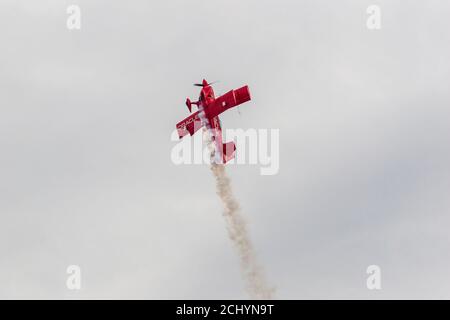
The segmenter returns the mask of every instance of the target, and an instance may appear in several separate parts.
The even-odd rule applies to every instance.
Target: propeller
[[[203,84],[205,83],[195,83],[194,86],[200,87],[209,86],[219,82],[220,81],[214,81],[214,82]]]

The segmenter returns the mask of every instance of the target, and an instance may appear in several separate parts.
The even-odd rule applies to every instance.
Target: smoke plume
[[[262,268],[257,262],[254,250],[248,234],[246,223],[241,213],[239,204],[233,194],[230,180],[226,174],[224,165],[214,163],[212,160],[211,169],[216,181],[217,192],[224,206],[224,210],[223,214],[225,219],[228,233],[236,249],[239,256],[241,267],[247,290],[252,299],[271,299],[274,291],[274,289],[268,286]],[[214,159],[215,148],[208,135],[206,138],[211,155],[211,159]]]

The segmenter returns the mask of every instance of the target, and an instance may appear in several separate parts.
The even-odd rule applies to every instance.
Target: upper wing
[[[179,137],[180,139],[186,135],[189,134],[192,136],[196,131],[202,127],[201,121],[199,115],[199,110],[177,124],[176,127],[178,131]]]
[[[212,118],[220,114],[226,110],[233,107],[241,104],[251,99],[249,90],[248,85],[235,90],[232,90],[221,96],[216,99],[208,108],[208,117]]]

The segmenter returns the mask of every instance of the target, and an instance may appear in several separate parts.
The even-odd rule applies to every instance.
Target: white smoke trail
[[[216,182],[217,192],[224,206],[224,215],[229,236],[237,250],[240,260],[241,267],[246,284],[246,287],[252,299],[271,299],[275,290],[268,286],[262,268],[257,262],[253,247],[249,237],[246,224],[241,214],[239,204],[233,194],[230,180],[226,174],[224,165],[211,162],[211,169],[214,175]],[[211,160],[214,159],[215,148],[206,129],[204,133],[211,155]]]

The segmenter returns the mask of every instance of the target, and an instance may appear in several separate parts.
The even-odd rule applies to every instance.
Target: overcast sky
[[[253,100],[221,116],[223,128],[280,129],[280,169],[277,175],[261,177],[258,165],[234,165],[226,167],[249,226],[253,243],[270,283],[275,286],[277,299],[325,298],[450,298],[450,169],[450,61],[450,3],[445,0],[393,0],[211,1],[1,0],[0,13],[0,298],[67,298],[218,299],[247,298],[236,255],[227,234],[211,171],[206,165],[173,165],[169,154],[176,143],[169,140],[176,123],[189,115],[184,100],[197,98],[199,90],[191,85],[203,78],[221,81],[214,87],[219,94],[248,83]],[[72,292],[66,288],[66,267],[73,264],[81,266],[82,290]],[[366,289],[366,267],[377,264],[381,269],[382,290]],[[81,30],[68,30],[66,9],[71,3],[81,6]],[[381,30],[368,30],[366,8],[373,3],[381,7]]]

